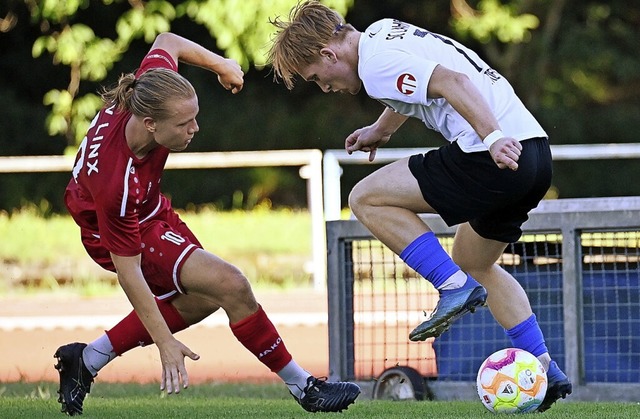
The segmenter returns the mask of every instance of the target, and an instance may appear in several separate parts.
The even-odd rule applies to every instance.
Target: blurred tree
[[[96,82],[104,80],[115,62],[119,61],[134,40],[141,37],[149,45],[159,32],[170,31],[173,20],[185,15],[208,29],[220,49],[247,69],[251,63],[259,67],[264,65],[268,36],[271,30],[268,19],[275,14],[284,14],[295,4],[296,0],[271,0],[267,2],[259,0],[187,0],[180,2],[172,2],[164,0],[128,0],[129,8],[119,15],[115,21],[116,37],[111,39],[97,35],[91,27],[78,20],[79,12],[96,5],[89,0],[24,0],[33,21],[38,23],[43,33],[33,44],[32,53],[37,58],[47,51],[53,58],[53,64],[69,66],[69,82],[65,89],[51,89],[44,97],[44,103],[52,107],[45,124],[50,135],[64,135],[72,153],[82,139],[91,119],[101,105],[100,98],[94,92],[79,96],[79,84],[85,80]],[[326,4],[344,14],[354,0],[326,0]],[[108,6],[124,3],[124,0],[102,0],[103,5]]]

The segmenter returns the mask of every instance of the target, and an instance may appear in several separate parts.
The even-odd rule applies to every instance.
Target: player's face
[[[197,96],[190,99],[179,100],[171,102],[168,109],[170,116],[164,119],[156,121],[155,141],[159,144],[173,151],[181,151],[186,149],[195,134],[199,129],[196,119],[199,109]]]
[[[305,80],[309,82],[315,82],[325,94],[331,92],[348,93],[354,95],[358,93],[361,87],[361,81],[358,77],[357,72],[348,65],[345,61],[336,59],[335,55],[323,56],[317,61],[300,70],[300,76]]]

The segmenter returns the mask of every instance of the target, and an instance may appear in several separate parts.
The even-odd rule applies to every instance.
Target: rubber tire
[[[393,400],[397,401],[406,400],[424,400],[428,392],[424,377],[417,371],[411,367],[399,366],[387,369],[378,377],[374,385],[373,392],[373,399],[378,400]]]

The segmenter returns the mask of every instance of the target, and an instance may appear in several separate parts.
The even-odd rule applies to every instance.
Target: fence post
[[[327,247],[325,225],[325,219],[323,211],[323,193],[322,166],[323,156],[321,150],[309,150],[309,164],[301,167],[300,172],[300,176],[308,181],[308,203],[311,220],[312,236],[313,283],[315,291],[321,292],[326,290],[327,266]]]
[[[323,179],[325,191],[324,198],[324,211],[326,221],[340,220],[341,206],[341,187],[340,178],[342,173],[342,169],[338,159],[334,153],[328,150],[324,155],[323,162]]]

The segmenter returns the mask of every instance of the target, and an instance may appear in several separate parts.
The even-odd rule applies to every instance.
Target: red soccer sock
[[[110,330],[105,331],[113,347],[113,351],[118,355],[121,355],[127,351],[138,346],[145,346],[154,342],[145,327],[134,310]],[[182,317],[176,308],[168,301],[156,299],[157,305],[171,332],[174,333],[185,329],[189,326]]]
[[[260,305],[257,312],[234,324],[230,324],[230,328],[240,343],[242,344],[273,372],[277,373],[291,361],[292,357],[275,327],[269,319]]]

